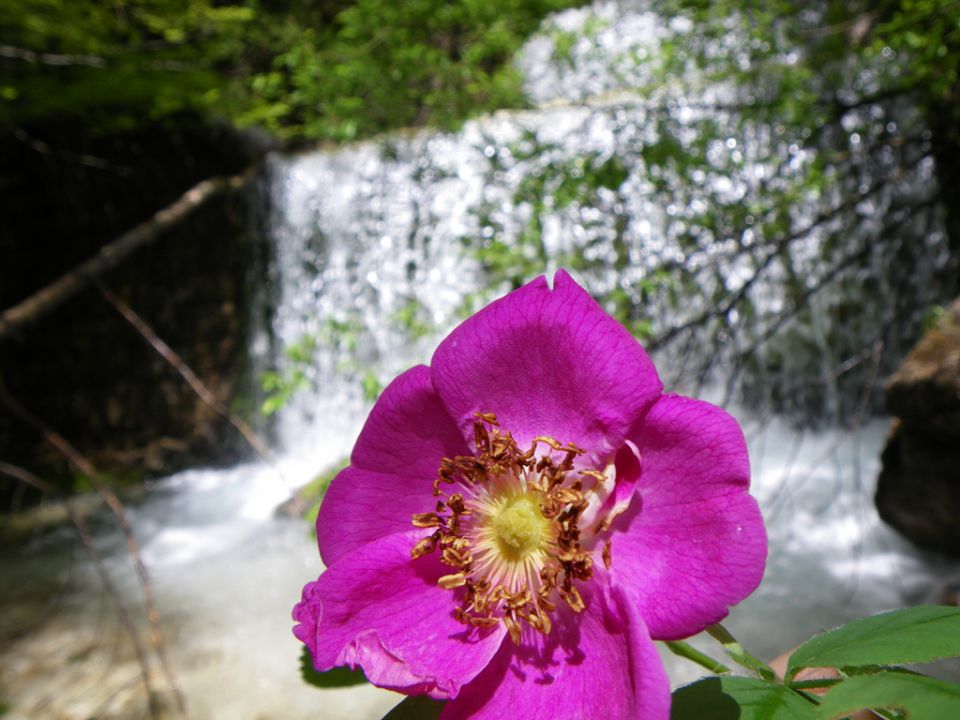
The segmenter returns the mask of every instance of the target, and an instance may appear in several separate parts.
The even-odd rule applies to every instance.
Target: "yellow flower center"
[[[543,516],[537,503],[530,495],[525,494],[501,500],[501,507],[494,509],[489,521],[489,528],[498,549],[505,559],[516,562],[544,548],[548,539],[549,523]]]
[[[438,578],[438,585],[461,594],[455,613],[460,622],[475,627],[491,627],[503,622],[515,644],[521,642],[521,622],[546,635],[551,632],[551,615],[559,598],[578,614],[586,606],[575,584],[589,581],[593,574],[593,558],[581,545],[581,517],[588,507],[588,498],[608,477],[596,470],[575,470],[574,459],[584,451],[570,443],[563,445],[548,436],[537,436],[528,450],[521,450],[508,432],[500,428],[494,415],[478,413],[479,421],[474,424],[476,455],[442,458],[434,484],[435,510],[412,515],[413,526],[436,530],[418,541],[410,552],[415,559],[439,549],[442,561],[454,571]],[[608,568],[610,561],[610,540],[605,541],[601,558]]]

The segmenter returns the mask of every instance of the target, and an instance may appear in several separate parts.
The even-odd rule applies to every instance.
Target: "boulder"
[[[886,402],[889,412],[896,416],[882,458],[882,464],[875,501],[881,518],[922,548],[960,557],[960,299],[957,299],[912,350],[901,367],[890,379],[886,388]]]

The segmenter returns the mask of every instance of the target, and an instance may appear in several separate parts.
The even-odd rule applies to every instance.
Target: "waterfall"
[[[273,516],[275,508],[296,487],[346,457],[379,388],[412,364],[427,363],[437,342],[464,317],[521,279],[502,269],[507,264],[526,279],[566,266],[614,312],[621,294],[643,313],[624,318],[640,336],[655,338],[705,312],[720,289],[750,296],[756,317],[734,309],[697,342],[663,347],[654,354],[669,389],[700,392],[723,401],[737,354],[763,335],[790,301],[783,289],[785,270],[771,260],[769,273],[751,285],[760,240],[714,238],[695,250],[684,244],[680,223],[703,209],[697,197],[664,199],[649,151],[664,139],[648,97],[629,90],[653,82],[648,62],[663,32],[690,30],[652,16],[641,3],[603,2],[554,17],[519,59],[537,109],[503,112],[470,121],[458,132],[403,132],[339,148],[271,157],[267,168],[274,310],[266,342],[255,349],[278,368],[278,386],[292,391],[275,404],[276,460],[272,467],[255,461],[224,470],[194,469],[152,484],[130,515],[155,582],[179,678],[196,717],[378,718],[398,697],[369,687],[319,691],[300,682],[289,614],[302,586],[322,570],[305,522]],[[790,420],[733,403],[728,406],[744,425],[751,453],[755,493],[768,521],[771,549],[766,579],[758,592],[733,612],[728,625],[753,653],[772,657],[822,629],[860,615],[923,599],[944,568],[917,553],[880,524],[870,499],[887,422],[857,418],[853,427],[796,430]],[[754,393],[774,384],[783,391],[829,374],[845,359],[831,341],[845,321],[833,311],[840,293],[818,295],[806,320],[752,354]],[[41,549],[73,567],[67,599],[54,612],[65,621],[36,629],[37,642],[58,642],[58,657],[83,649],[104,625],[117,632],[90,568],[60,539]],[[747,203],[755,199],[770,169],[750,154],[770,140],[758,127],[739,128],[730,112],[716,112],[729,137],[710,152],[745,165],[735,178],[718,171],[697,180],[714,196]],[[99,676],[105,688],[136,671],[126,655],[113,663],[88,664],[71,679],[51,672],[49,682],[19,680],[18,707],[97,710],[80,702]],[[824,228],[798,242],[792,258],[812,288],[832,271],[823,258],[829,234]],[[121,539],[102,529],[98,542],[128,598],[138,597]],[[937,264],[935,236],[926,235],[910,297],[916,309],[928,299],[923,286]],[[862,212],[880,217],[894,211],[903,187],[872,198]],[[704,111],[689,101],[670,110],[692,129]],[[864,296],[861,315],[889,319],[891,310]],[[882,256],[871,274],[850,280],[886,287]],[[691,680],[697,669],[667,660],[674,682]],[[731,87],[705,87],[698,100],[728,100]],[[799,349],[812,345],[822,353],[822,366],[811,367]],[[798,203],[797,216],[814,215],[820,198]],[[930,181],[930,167],[918,167],[913,192]],[[839,393],[823,404],[838,417],[845,401]],[[848,331],[866,344],[871,332],[855,322]],[[790,161],[799,173],[807,159],[800,153]],[[576,37],[558,54],[559,39]],[[828,384],[817,396],[840,392]],[[10,649],[24,657],[32,645]]]

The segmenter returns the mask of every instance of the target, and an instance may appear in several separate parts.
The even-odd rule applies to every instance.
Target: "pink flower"
[[[665,394],[655,369],[642,347],[562,270],[551,289],[543,276],[497,301],[463,323],[440,344],[429,367],[416,366],[394,380],[375,405],[354,447],[350,465],[332,482],[317,519],[319,549],[327,570],[307,586],[294,612],[296,636],[309,646],[317,670],[359,665],[373,684],[403,692],[449,699],[441,718],[669,718],[669,683],[652,641],[686,637],[721,619],[759,584],[763,571],[767,540],[757,504],[748,494],[749,464],[743,435],[736,421],[723,410],[698,400]]]

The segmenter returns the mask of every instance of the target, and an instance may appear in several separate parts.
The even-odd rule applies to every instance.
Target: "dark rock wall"
[[[0,138],[0,181],[2,188],[0,235],[0,308],[6,309],[52,281],[206,177],[238,173],[255,161],[262,150],[234,132],[185,117],[123,135],[98,138],[68,125],[34,128]],[[104,299],[96,288],[90,288],[12,337],[0,341],[0,375],[8,391],[28,410],[52,426],[108,474],[130,477],[169,472],[190,464],[230,462],[244,452],[232,428],[196,397],[183,380]],[[246,349],[254,317],[256,291],[264,271],[266,250],[257,222],[258,193],[255,183],[247,190],[216,198],[105,276],[102,281],[144,318],[220,399],[243,414],[252,407]],[[18,464],[67,486],[74,472],[33,430],[0,406],[0,459]],[[0,477],[0,496],[9,495],[11,487]]]
[[[875,499],[881,517],[920,547],[960,557],[960,300],[958,298],[909,354],[901,368],[889,381],[886,396],[888,410],[897,417],[882,456],[882,467]]]

